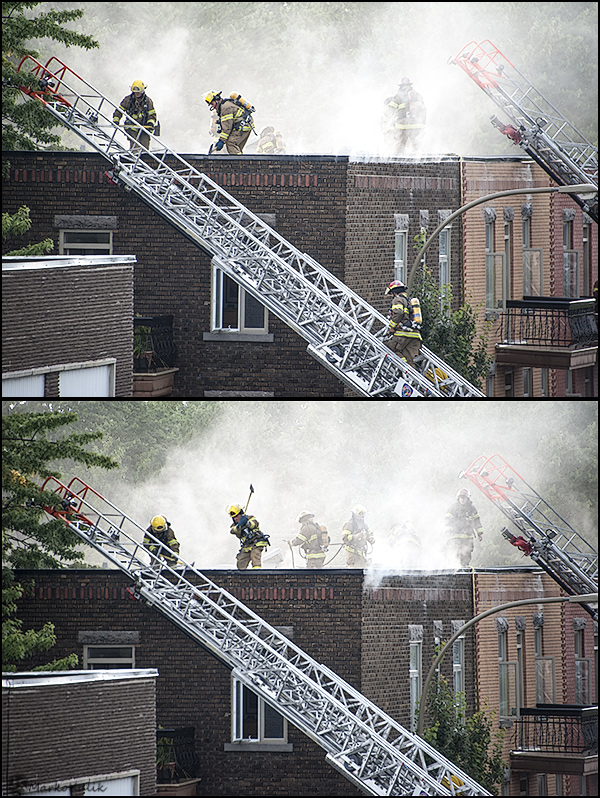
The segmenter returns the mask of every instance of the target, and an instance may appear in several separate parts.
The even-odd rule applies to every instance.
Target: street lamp
[[[552,193],[561,193],[576,194],[584,196],[589,195],[594,196],[598,190],[596,186],[592,184],[578,184],[565,186],[512,189],[484,196],[463,206],[446,218],[444,222],[437,227],[430,237],[424,244],[417,254],[408,276],[407,283],[408,289],[410,290],[416,269],[423,255],[445,227],[457,217],[474,207],[482,203],[499,198],[512,195],[523,194]]]
[[[417,733],[422,738],[423,731],[425,708],[430,682],[438,665],[451,645],[472,626],[479,621],[493,614],[510,608],[532,604],[567,602],[584,603],[598,602],[598,593],[573,596],[537,598],[519,600],[498,606],[485,611],[467,622],[447,641],[433,661],[425,681],[421,695],[418,718]]]

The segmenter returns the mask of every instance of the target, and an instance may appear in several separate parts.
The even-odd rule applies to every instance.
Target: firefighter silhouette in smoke
[[[474,546],[475,536],[481,542],[483,535],[483,531],[478,511],[472,503],[470,491],[466,488],[462,488],[457,492],[456,501],[448,510],[445,517],[445,526],[447,537],[447,547],[455,552],[462,567],[469,566]]]
[[[373,534],[365,520],[366,510],[362,505],[355,505],[351,511],[351,517],[345,524],[342,531],[342,539],[346,552],[347,567],[352,568],[365,568],[368,564],[368,557],[374,543],[374,538]]]
[[[287,543],[291,546],[299,546],[304,553],[307,568],[322,568],[324,564],[326,554],[330,541],[326,527],[315,522],[315,518],[314,514],[308,511],[302,511],[298,517],[298,521],[301,525],[300,531],[296,537]]]

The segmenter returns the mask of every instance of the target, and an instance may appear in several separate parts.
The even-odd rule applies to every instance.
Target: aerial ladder
[[[65,523],[82,541],[93,547],[134,582],[130,592],[135,598],[155,608],[230,669],[234,676],[325,750],[327,762],[367,795],[490,795],[482,787],[418,736],[409,732],[326,666],[318,663],[234,597],[183,560],[173,569],[143,546],[144,534],[155,542],[158,551],[163,544],[78,477],[66,485],[50,476],[42,486],[42,506],[48,515]]]
[[[514,535],[506,526],[502,530],[503,536],[512,544],[529,556],[556,581],[565,592],[576,597],[598,592],[598,554],[591,544],[564,519],[499,455],[495,453],[492,457],[480,456],[460,476],[467,479],[495,504],[498,509],[519,529],[520,535]],[[597,609],[587,604],[581,603],[585,610],[597,620]]]
[[[522,148],[559,185],[594,184],[596,193],[593,199],[577,194],[569,195],[598,223],[598,151],[516,68],[488,39],[478,43],[473,41],[466,45],[451,61],[459,67],[493,100],[510,120],[511,124],[505,124],[495,116],[490,117],[492,124]]]
[[[237,200],[150,134],[150,148],[130,148],[131,138],[112,122],[115,105],[54,56],[44,65],[27,55],[19,64],[19,73],[28,76],[27,84],[20,87],[25,94],[41,102],[54,117],[85,140],[111,163],[110,178],[132,191],[211,257],[214,264],[308,342],[307,352],[357,394],[366,398],[483,397],[481,392],[423,345],[414,368],[384,345],[389,321],[309,255],[299,251]]]

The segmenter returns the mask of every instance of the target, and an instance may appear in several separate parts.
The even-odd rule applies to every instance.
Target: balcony
[[[567,705],[538,704],[535,708],[521,708],[519,717],[515,721],[510,763],[512,768],[523,771],[588,775],[597,774],[597,756],[598,734],[597,722],[598,708]]]
[[[598,339],[597,319],[594,313],[595,302],[593,298],[579,299],[540,297],[524,297],[523,301],[509,300],[499,322],[501,343],[496,344],[496,362],[500,365],[513,365],[546,368],[571,369],[593,366],[596,362]]]
[[[172,328],[173,316],[169,315],[159,316],[134,316],[134,370],[133,397],[147,399],[172,395],[174,376],[178,369],[174,367],[177,356],[177,349],[174,342]]]

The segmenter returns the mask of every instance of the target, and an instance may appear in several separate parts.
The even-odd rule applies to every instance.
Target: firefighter
[[[123,99],[113,115],[113,123],[118,126],[124,112],[135,121],[135,125],[131,120],[126,118],[124,125],[125,132],[130,136],[130,150],[140,151],[140,146],[148,150],[150,142],[149,133],[153,133],[157,125],[156,113],[153,102],[145,93],[146,85],[140,80],[135,80],[131,86],[131,93]]]
[[[253,516],[246,514],[240,505],[231,505],[228,509],[228,513],[233,522],[229,532],[240,540],[241,547],[237,555],[237,570],[245,570],[251,562],[253,569],[260,569],[263,551],[270,544],[269,537],[260,531],[258,520]]]
[[[374,544],[374,536],[365,520],[366,509],[360,505],[355,505],[351,511],[351,519],[347,521],[342,530],[342,541],[345,547],[346,553],[347,567],[352,568],[365,568],[368,564],[369,545]]]
[[[404,521],[403,523],[395,525],[391,528],[388,539],[390,547],[396,552],[401,553],[401,562],[404,567],[416,567],[419,563],[421,552],[421,544],[419,536],[410,521]]]
[[[217,143],[211,147],[211,152],[219,152],[225,145],[228,154],[240,156],[253,128],[251,111],[229,98],[223,99],[220,92],[209,92],[204,98],[211,111],[217,112],[220,133]]]
[[[276,142],[274,128],[270,125],[262,130],[257,146],[256,154],[266,154],[270,155],[275,153]]]
[[[420,331],[420,323],[411,318],[411,305],[406,293],[408,289],[404,283],[396,280],[389,284],[385,292],[386,295],[391,294],[392,298],[388,331],[391,337],[384,344],[414,367],[414,360],[421,350],[422,338]]]
[[[483,535],[483,531],[478,511],[472,503],[470,491],[466,488],[462,488],[457,492],[456,501],[448,510],[445,517],[445,525],[447,537],[447,546],[457,554],[461,567],[467,567],[470,563],[473,550],[475,536],[481,542]]]
[[[326,527],[315,522],[314,519],[314,514],[307,511],[302,511],[297,520],[301,525],[300,531],[294,539],[288,542],[290,546],[300,546],[305,554],[307,568],[323,568],[325,557],[330,541]]]
[[[165,560],[168,565],[174,568],[177,564],[180,547],[170,523],[163,514],[153,517],[144,537],[143,545],[154,555]],[[158,564],[154,559],[152,565]]]

